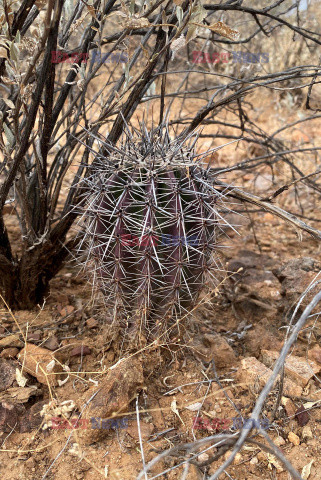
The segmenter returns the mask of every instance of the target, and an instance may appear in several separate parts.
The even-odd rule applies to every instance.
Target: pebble
[[[15,358],[19,352],[19,349],[14,347],[10,347],[3,350],[0,355],[1,358],[9,359],[11,358]]]
[[[8,388],[12,386],[12,385],[16,379],[16,368],[13,362],[8,361],[2,358],[0,360],[0,392],[3,391],[7,390]]]
[[[21,347],[23,346],[23,342],[20,339],[20,338],[19,334],[12,334],[0,339],[0,348],[11,347]]]
[[[18,355],[18,358],[23,365],[25,370],[33,376],[37,378],[38,382],[47,385],[56,386],[58,383],[59,375],[56,374],[64,371],[55,358],[51,351],[27,342],[25,346]]]
[[[89,318],[86,322],[87,327],[90,328],[95,328],[99,325],[98,321],[94,318]]]
[[[300,443],[300,439],[294,432],[290,432],[288,435],[288,438],[290,442],[294,445],[298,446]]]
[[[285,444],[286,443],[284,439],[280,436],[277,437],[277,438],[273,440],[276,446],[280,447],[281,446]]]
[[[52,351],[53,351],[59,348],[59,342],[56,336],[51,336],[44,342],[43,347],[48,349]]]
[[[199,462],[203,462],[208,460],[209,459],[209,455],[208,454],[204,452],[205,453],[200,454],[197,458]]]
[[[302,430],[302,438],[308,440],[313,438],[313,434],[311,429],[310,426],[306,425],[305,425]]]
[[[27,341],[30,342],[37,342],[41,340],[42,336],[42,332],[40,331],[35,331],[37,332],[29,333],[28,333],[27,337]]]
[[[89,347],[88,346],[80,345],[73,348],[70,353],[70,357],[77,357],[89,355],[91,354],[91,351]]]
[[[69,315],[74,312],[75,309],[76,308],[71,305],[68,305],[59,309],[58,310],[61,316],[64,316],[62,317]]]

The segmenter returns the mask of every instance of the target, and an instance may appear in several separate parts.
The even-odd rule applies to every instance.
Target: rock
[[[198,461],[201,462],[207,461],[209,459],[209,455],[208,454],[204,452],[205,453],[200,454],[197,458]]]
[[[272,441],[276,444],[275,445],[279,447],[285,444],[286,443],[284,439],[280,436],[277,437],[277,438]]]
[[[71,305],[67,305],[67,306],[59,308],[58,309],[60,315],[64,317],[69,315],[73,313],[75,309],[76,308]]]
[[[256,387],[263,388],[270,377],[273,371],[267,367],[262,363],[258,361],[255,357],[248,357],[241,360],[241,365],[237,371],[237,375],[239,379],[242,383]],[[284,379],[284,391],[287,395],[292,396],[300,396],[302,393],[302,388],[298,385],[288,379]]]
[[[7,390],[8,388],[12,386],[12,385],[16,379],[16,366],[12,363],[2,358],[0,360],[0,392],[3,391]]]
[[[243,457],[241,453],[237,452],[239,453],[236,453],[235,458],[234,456],[233,464],[236,465],[242,462],[243,461]]]
[[[141,437],[143,441],[147,440],[153,432],[154,428],[154,425],[150,423],[147,423],[141,420],[140,423],[140,427]],[[136,420],[132,422],[131,422],[127,429],[127,433],[133,438],[137,441],[139,441],[138,425]]]
[[[89,347],[84,345],[80,345],[73,348],[70,353],[70,357],[79,357],[89,355],[91,354],[91,351]]]
[[[19,420],[21,413],[20,408],[8,402],[1,402],[0,407],[0,432],[10,433],[13,429],[19,430]]]
[[[22,349],[18,356],[18,358],[23,366],[24,371],[25,370],[33,376],[37,378],[38,382],[47,385],[54,386],[58,385],[58,380],[61,376],[56,373],[62,373],[63,369],[54,356],[52,352],[44,348],[28,343],[26,343],[25,348]]]
[[[196,465],[190,464],[189,463],[189,467],[187,475],[185,478],[187,479],[185,480],[202,480],[204,477],[201,471]]]
[[[321,367],[317,363],[312,360],[308,361],[304,358],[298,357],[293,355],[289,355],[286,359],[284,367],[286,375],[290,377],[294,382],[298,384],[304,388],[310,379],[316,374],[320,371]],[[262,350],[263,363],[269,367],[272,367],[279,356],[279,352],[275,351]]]
[[[42,332],[40,331],[35,331],[37,332],[29,333],[28,333],[27,337],[27,341],[30,342],[37,342],[41,340],[42,336]]]
[[[52,351],[54,351],[58,349],[59,347],[59,342],[56,336],[52,335],[44,342],[43,347],[48,349]]]
[[[9,359],[11,358],[15,358],[19,352],[19,349],[14,347],[10,347],[3,350],[0,355],[1,358]]]
[[[38,429],[43,421],[43,418],[40,414],[44,405],[48,403],[48,401],[40,401],[32,405],[25,413],[21,418],[20,425],[20,433],[32,432],[33,430]]]
[[[237,359],[235,354],[232,348],[228,343],[225,338],[220,335],[208,334],[203,334],[200,338],[195,340],[193,343],[193,350],[197,357],[206,362],[214,361],[217,368],[225,368],[235,364]]]
[[[41,394],[41,389],[37,388],[37,386],[33,385],[29,387],[12,387],[8,388],[5,392],[1,394],[1,399],[10,402],[8,403],[20,404],[27,403],[29,400],[31,396],[37,396]]]
[[[300,439],[294,432],[290,432],[288,435],[288,438],[290,442],[294,445],[298,446],[300,443]]]
[[[303,427],[309,422],[310,418],[308,413],[302,404],[297,411],[296,410],[295,416],[300,426]]]
[[[256,457],[258,456],[254,456],[250,461],[250,464],[253,465],[257,465],[259,462],[258,458]]]
[[[310,426],[307,425],[303,427],[302,432],[302,438],[305,440],[309,440],[313,438],[313,434],[311,429]]]
[[[314,348],[308,351],[308,358],[318,363],[319,364],[321,364],[321,347],[317,345],[318,346],[312,347]]]
[[[297,409],[293,402],[290,398],[284,397],[282,397],[281,400],[281,404],[284,406],[287,416],[293,418],[295,417],[295,414]]]
[[[242,340],[246,346],[246,350],[249,355],[253,356],[258,357],[262,349],[273,349],[282,347],[282,340],[278,338],[280,333],[272,327],[267,328],[267,324],[254,324],[252,328],[246,331],[246,334]]]
[[[281,268],[273,270],[274,275],[278,278],[282,285],[281,289],[281,293],[284,298],[284,303],[286,308],[293,307],[298,301],[302,294],[314,279],[316,275],[321,269],[321,263],[313,258],[307,257],[291,260],[285,263]],[[317,292],[316,289],[312,289],[305,296],[301,304],[301,308],[305,308],[311,301]]]
[[[99,325],[98,321],[94,318],[89,318],[86,322],[87,327],[90,328],[95,328]]]
[[[128,359],[122,360],[112,367],[101,381],[99,386],[92,386],[86,393],[83,398],[79,400],[79,410],[82,411],[82,419],[108,419],[124,411],[128,411],[130,402],[134,399],[137,393],[141,388],[143,384],[143,372],[142,363],[140,358],[131,357]],[[108,430],[91,428],[93,429],[81,430],[77,432],[79,438],[85,445],[97,441],[105,436]]]
[[[0,339],[0,348],[13,347],[21,348],[23,346],[23,342],[20,339],[20,335],[18,334],[13,334]]]

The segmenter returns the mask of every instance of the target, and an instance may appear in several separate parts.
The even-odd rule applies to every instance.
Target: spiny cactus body
[[[90,174],[85,180],[84,240],[87,252],[87,266],[91,265],[93,283],[100,288],[107,300],[112,300],[116,313],[120,312],[137,325],[145,327],[155,335],[166,323],[169,318],[178,318],[185,314],[195,303],[204,284],[214,277],[217,269],[215,250],[219,233],[224,222],[219,212],[223,195],[215,187],[214,179],[198,159],[193,145],[180,144],[177,140],[171,141],[167,131],[162,134],[160,129],[148,133],[144,130],[135,141],[129,133],[120,148],[104,145],[108,152],[107,158],[96,157]]]

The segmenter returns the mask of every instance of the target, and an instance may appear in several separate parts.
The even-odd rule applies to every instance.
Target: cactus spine
[[[105,144],[104,148],[108,151],[107,159],[97,155],[85,182],[85,206],[82,218],[84,237],[81,246],[85,245],[87,256],[86,266],[91,270],[94,285],[99,287],[105,298],[113,303],[116,315],[120,313],[133,321],[137,327],[151,332],[154,336],[168,326],[168,319],[182,317],[195,303],[204,284],[215,278],[215,272],[218,268],[216,250],[223,220],[220,211],[223,195],[215,186],[215,181],[195,152],[195,141],[180,143],[177,139],[171,142],[167,129],[159,128],[150,132],[143,128],[134,137],[128,132],[120,148]]]

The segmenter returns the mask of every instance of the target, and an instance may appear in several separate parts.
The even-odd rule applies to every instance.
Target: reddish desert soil
[[[225,271],[217,289],[203,296],[201,303],[181,325],[180,334],[158,346],[150,345],[129,355],[122,347],[120,335],[115,333],[110,325],[110,314],[102,306],[84,277],[72,263],[66,265],[51,283],[51,292],[44,306],[34,311],[18,311],[13,314],[1,308],[1,339],[16,333],[29,334],[29,343],[51,349],[70,370],[68,380],[60,386],[39,383],[35,376],[22,370],[27,382],[25,388],[35,385],[37,394],[18,402],[16,397],[18,385],[15,379],[11,386],[0,391],[2,406],[0,421],[4,431],[1,435],[0,464],[2,478],[6,480],[70,480],[112,479],[134,480],[142,468],[142,453],[138,435],[135,397],[136,389],[120,390],[116,380],[109,389],[118,388],[115,403],[123,407],[121,428],[105,429],[103,438],[91,443],[82,429],[44,427],[37,409],[55,399],[57,406],[66,401],[74,401],[74,417],[80,410],[87,391],[96,384],[101,385],[111,368],[121,359],[126,359],[129,371],[136,359],[144,368],[144,384],[137,389],[140,426],[145,463],[164,450],[232,427],[231,419],[241,414],[246,418],[250,415],[260,390],[259,385],[239,381],[237,372],[243,358],[254,357],[262,361],[262,350],[280,351],[289,321],[289,313],[304,290],[320,269],[320,244],[307,234],[299,232],[269,213],[254,213],[249,206],[243,217],[229,214],[227,219],[235,224],[238,234],[229,229],[221,240],[223,246],[218,253]],[[268,432],[299,472],[312,461],[309,480],[320,480],[321,414],[318,402],[309,411],[305,422],[294,414],[306,402],[321,400],[319,376],[314,376],[305,387],[300,398],[292,397],[290,406],[281,405]],[[280,463],[256,446],[246,445],[223,477],[237,480],[268,479],[287,480],[289,476]],[[310,320],[305,330],[301,332],[292,352],[304,360],[312,349],[321,369],[320,327],[317,317]],[[153,467],[147,478],[181,479],[183,466],[163,473],[189,456],[182,451],[178,457],[168,456]],[[248,175],[239,180],[244,187],[258,192],[262,197],[276,189],[269,181],[269,171],[262,171],[258,179]],[[21,369],[21,361],[16,358],[23,345],[19,340],[3,347],[0,355],[15,368]],[[321,221],[320,207],[303,186],[300,191],[305,214]],[[318,125],[314,122],[308,127],[291,131],[293,145],[318,137]],[[225,455],[208,467],[191,466],[186,479],[197,480],[213,473],[229,454]],[[206,425],[199,429],[192,428],[198,402],[201,406],[199,413],[201,418],[226,420],[216,430]],[[278,391],[276,387],[267,399],[263,414],[271,422]],[[297,212],[293,190],[277,200],[281,206]],[[276,128],[279,107],[271,105],[271,116],[262,120],[266,129]],[[302,263],[292,269],[284,281],[278,272],[279,268],[294,259],[299,259]],[[242,154],[231,149],[231,155],[220,154],[218,161],[225,165],[233,161],[232,155],[250,155],[245,149]],[[12,238],[18,242],[19,237],[14,217],[10,216],[7,220]],[[3,418],[6,408],[16,420],[13,424]],[[304,265],[312,263],[306,257],[315,259],[314,267],[305,269]],[[321,223],[311,220],[311,224],[318,228]],[[216,377],[212,367],[211,360],[215,361]],[[208,459],[206,452],[199,460]]]

